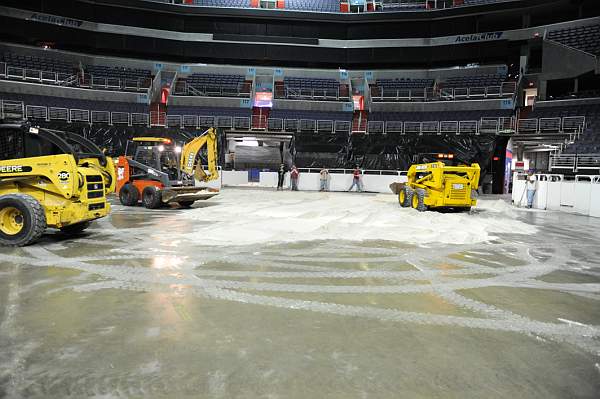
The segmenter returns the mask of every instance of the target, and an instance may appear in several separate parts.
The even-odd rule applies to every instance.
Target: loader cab
[[[76,152],[66,141],[59,137],[51,131],[32,128],[26,125],[0,124],[0,160],[4,160],[22,158],[30,158],[42,156],[62,154],[71,154],[76,156]]]
[[[178,167],[180,160],[181,147],[178,147],[170,138],[138,137],[131,139],[135,145],[134,155],[132,159],[154,169],[164,172],[169,176],[169,180],[181,180],[180,172]]]

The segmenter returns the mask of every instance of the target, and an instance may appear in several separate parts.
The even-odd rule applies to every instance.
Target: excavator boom
[[[209,128],[206,132],[183,145],[181,155],[181,162],[180,169],[188,175],[193,176],[198,180],[206,182],[214,180],[219,177],[217,166],[217,135],[214,128]],[[205,145],[207,149],[208,173],[206,173],[202,167],[202,163],[198,154]]]

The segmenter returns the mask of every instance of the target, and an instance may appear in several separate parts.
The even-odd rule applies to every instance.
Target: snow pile
[[[387,240],[418,244],[438,243],[463,244],[486,241],[495,238],[493,233],[512,233],[531,234],[536,231],[535,227],[516,220],[510,205],[503,200],[480,200],[475,213],[458,213],[418,212],[412,209],[400,207],[396,196],[386,194],[374,195],[350,193],[281,192],[261,190],[245,190],[227,189],[210,201],[218,204],[189,210],[181,213],[182,217],[198,221],[192,233],[184,234],[184,238],[212,245],[243,245],[270,242],[282,242],[330,239],[359,241],[364,240]]]

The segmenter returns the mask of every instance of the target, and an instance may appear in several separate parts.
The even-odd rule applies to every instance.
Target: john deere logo
[[[12,165],[3,165],[1,166],[0,167],[0,173],[12,173],[29,172],[33,170],[30,166]]]
[[[62,171],[57,174],[59,180],[62,182],[68,181],[70,179],[70,175],[69,172],[65,171]]]

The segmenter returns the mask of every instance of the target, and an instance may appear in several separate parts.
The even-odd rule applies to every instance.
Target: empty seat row
[[[96,77],[114,78],[123,79],[140,79],[138,78],[146,79],[151,78],[151,71],[149,70],[136,68],[114,67],[105,66],[97,65],[94,65],[85,67],[85,71]]]
[[[5,53],[1,55],[1,61],[6,63],[9,66],[29,69],[71,74],[74,70],[74,65],[69,62],[61,60],[49,58],[44,58],[33,56],[23,55],[11,53]]]
[[[476,87],[497,86],[502,84],[506,76],[499,74],[486,74],[488,75],[464,76],[460,76],[450,77],[446,79],[443,83],[443,87],[452,87],[456,88],[469,87]]]
[[[582,27],[577,27],[554,30],[549,32],[547,36],[547,39],[596,55],[600,55],[600,24],[598,25],[594,25]]]
[[[219,7],[227,7],[246,8],[250,8],[250,0],[194,0],[193,4],[198,6]]]
[[[188,76],[185,80],[189,85],[196,86],[237,86],[245,82],[245,77],[241,75],[225,75],[203,74],[193,74]]]
[[[335,79],[311,78],[302,78],[286,77],[283,82],[284,86],[290,88],[302,88],[325,89],[337,89],[340,85],[339,81]]]
[[[339,0],[285,0],[285,9],[292,10],[305,10],[309,11],[332,12],[340,12],[340,4]]]

